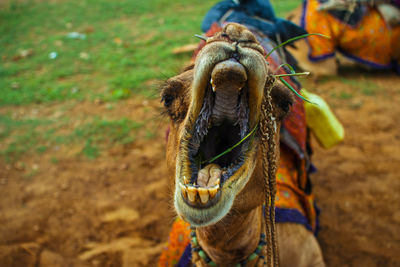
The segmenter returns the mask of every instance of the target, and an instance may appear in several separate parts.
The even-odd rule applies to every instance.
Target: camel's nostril
[[[238,61],[240,61],[240,55],[238,53],[234,53],[232,56],[232,58],[233,58]]]

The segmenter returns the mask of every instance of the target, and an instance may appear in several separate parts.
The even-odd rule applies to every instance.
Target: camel
[[[316,78],[324,76],[337,76],[339,66],[357,66],[367,70],[380,69],[393,69],[400,74],[400,2],[390,4],[384,1],[360,1],[357,5],[355,1],[329,0],[322,4],[317,0],[306,0],[303,5],[290,13],[287,19],[304,28],[310,33],[320,33],[330,37],[330,39],[314,36],[301,40],[292,46],[287,46],[287,50],[296,58],[301,69],[311,72]]]
[[[161,91],[161,97],[170,122],[166,154],[169,181],[173,190],[173,202],[177,215],[192,227],[191,236],[178,237],[191,241],[191,263],[195,266],[267,266],[271,256],[266,253],[265,234],[264,205],[267,188],[263,166],[262,136],[256,127],[259,122],[271,125],[271,135],[268,142],[277,145],[269,147],[272,157],[281,162],[295,162],[292,150],[286,145],[279,145],[282,138],[281,126],[294,106],[303,104],[300,100],[295,99],[289,89],[279,81],[271,80],[272,74],[278,72],[265,59],[266,52],[254,33],[244,26],[236,23],[229,23],[207,40],[195,59],[194,65],[188,67],[181,73],[167,80]],[[312,231],[300,224],[289,222],[278,222],[276,226],[280,266],[325,266],[321,250]],[[241,140],[245,140],[239,146],[214,161],[209,160]],[[261,113],[265,95],[271,105],[266,117]],[[274,166],[270,164],[268,171],[273,170]]]

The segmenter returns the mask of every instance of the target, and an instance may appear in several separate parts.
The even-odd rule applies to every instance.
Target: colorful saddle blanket
[[[305,0],[303,5],[302,24],[303,28],[310,33],[320,33],[331,37],[331,39],[322,38],[317,36],[312,36],[308,37],[308,43],[310,48],[309,57],[313,62],[335,56],[336,49],[344,55],[358,62],[375,68],[384,69],[394,69],[400,74],[400,25],[394,26],[389,26],[375,7],[364,7],[364,11],[354,21],[350,22],[351,15],[347,21],[343,21],[347,13],[341,16],[335,15],[328,11],[317,11],[320,2],[319,0]]]

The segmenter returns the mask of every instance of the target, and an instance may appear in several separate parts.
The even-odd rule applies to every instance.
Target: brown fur
[[[197,234],[200,245],[218,266],[230,266],[248,257],[256,249],[262,228],[263,219],[261,209],[265,199],[265,183],[262,166],[262,155],[258,138],[254,138],[255,145],[251,147],[255,152],[254,160],[246,160],[251,166],[250,178],[234,197],[233,205],[225,216],[215,223],[202,226],[197,228]],[[194,69],[190,69],[168,80],[162,90],[161,96],[164,101],[167,113],[171,119],[170,132],[167,145],[167,164],[169,172],[171,185],[174,187],[181,179],[177,173],[181,165],[188,165],[177,160],[186,154],[183,139],[186,138],[188,125],[197,117],[201,104],[196,102],[201,101],[204,92],[193,92],[196,84],[205,84],[209,81],[198,81],[195,76],[198,68],[197,64]],[[301,225],[293,224],[280,224],[276,227],[279,235],[278,241],[282,266],[324,266],[322,255],[315,237]],[[225,46],[240,42],[251,48],[242,53],[258,54],[262,56],[255,55],[247,67],[264,69],[266,76],[269,70],[267,66],[263,67],[259,64],[265,64],[259,45],[252,34],[243,26],[236,24],[229,24],[223,32],[208,41],[209,49],[203,49],[202,53],[207,53],[211,59],[219,55],[212,54],[220,49],[218,45]],[[279,144],[279,126],[293,101],[291,94],[282,84],[277,83],[271,88],[265,88],[270,91],[273,103],[274,116],[277,120],[277,133],[274,137],[276,143]],[[257,108],[251,110],[250,117],[254,119],[249,121],[254,125],[260,117],[259,107],[261,102],[262,94],[254,93],[250,99],[250,104]],[[262,82],[261,92],[264,92],[265,80],[255,78],[249,82],[254,88]],[[186,214],[178,211],[178,213],[184,220]],[[206,266],[204,262],[197,262],[198,266]],[[241,177],[234,177],[239,182],[245,178]],[[224,186],[223,190],[232,190],[231,187]],[[249,266],[255,266],[256,262],[254,260]],[[241,175],[247,175],[246,169]]]

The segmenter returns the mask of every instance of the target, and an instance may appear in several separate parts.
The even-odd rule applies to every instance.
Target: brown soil
[[[44,154],[27,156],[12,164],[2,161],[0,171],[0,266],[154,266],[166,240],[174,215],[169,195],[164,157],[166,121],[158,115],[160,108],[157,100],[147,102],[140,99],[132,99],[118,103],[118,108],[109,111],[104,103],[68,103],[67,115],[75,114],[83,120],[86,114],[97,114],[113,118],[124,115],[137,120],[151,119],[147,123],[156,130],[156,137],[152,139],[141,138],[129,145],[113,147],[94,160],[77,157],[73,147],[62,147]],[[350,84],[345,80],[333,79],[315,84],[308,82],[305,87],[327,98],[346,129],[346,138],[343,144],[329,150],[323,150],[314,142],[314,162],[319,172],[313,176],[314,188],[321,212],[321,229],[319,238],[328,266],[400,266],[400,129],[398,125],[400,110],[400,77],[383,73],[358,73],[347,71],[341,74],[348,80],[356,76],[356,82]],[[28,116],[33,109],[38,116],[49,116],[61,107],[55,104],[14,108],[13,113]],[[376,89],[365,91],[362,87],[372,85]],[[52,156],[60,160],[52,164]]]

